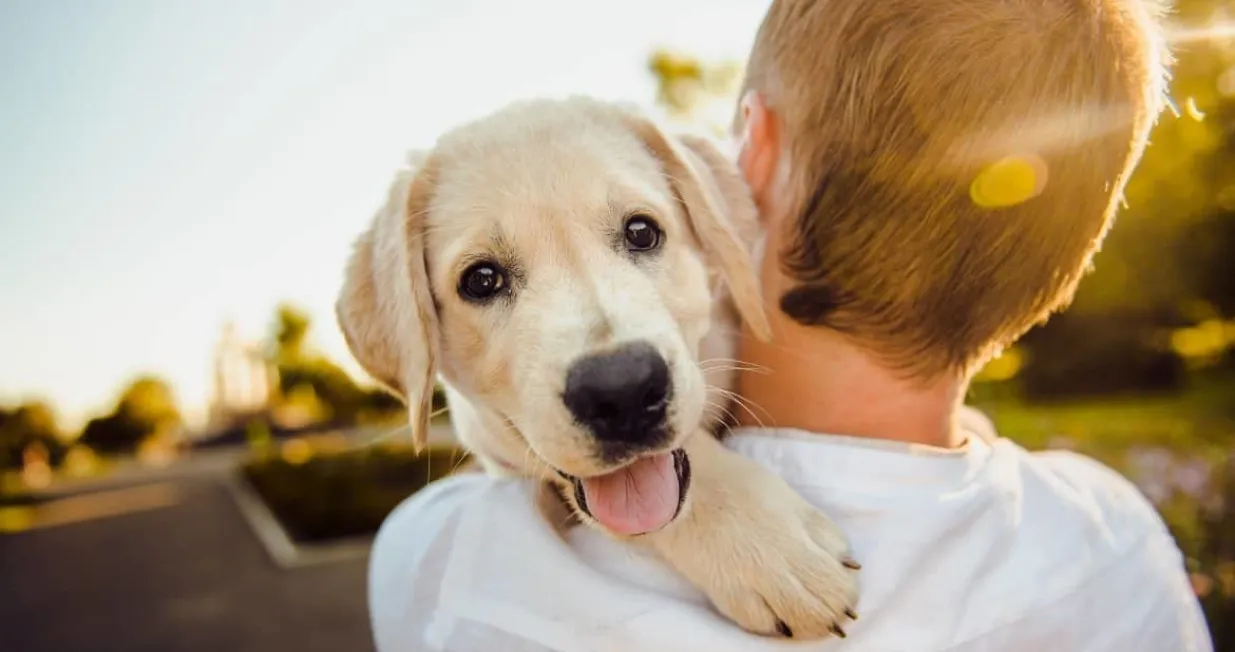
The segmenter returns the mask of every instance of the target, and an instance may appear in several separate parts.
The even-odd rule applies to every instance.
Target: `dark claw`
[[[789,626],[785,622],[778,620],[776,626],[778,633],[788,638],[792,638],[792,632]]]
[[[857,620],[858,616],[852,609],[846,608],[843,613],[852,620]]]
[[[850,569],[857,570],[861,569],[862,567],[857,561],[851,558],[846,558],[841,561],[843,566]]]
[[[846,638],[846,634],[840,627],[840,626],[834,623],[829,628],[832,633],[841,638]]]

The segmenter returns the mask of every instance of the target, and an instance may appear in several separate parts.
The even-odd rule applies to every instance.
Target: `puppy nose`
[[[574,362],[568,370],[563,398],[565,404],[576,420],[591,430],[596,438],[607,443],[630,445],[655,445],[665,438],[664,423],[669,395],[671,391],[669,368],[665,360],[649,342],[636,342],[610,352],[584,357]]]

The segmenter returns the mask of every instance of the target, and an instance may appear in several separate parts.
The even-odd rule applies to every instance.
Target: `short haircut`
[[[747,67],[744,91],[757,91],[778,119],[791,206],[797,210],[782,263],[795,285],[780,299],[781,310],[800,323],[827,327],[853,337],[909,376],[925,379],[953,370],[968,373],[1069,302],[1122,201],[1122,192],[1164,104],[1169,53],[1159,21],[1163,11],[1146,0],[775,0],[759,29]],[[980,207],[969,187],[980,172],[1009,156],[1037,170],[1038,195],[1012,206]]]

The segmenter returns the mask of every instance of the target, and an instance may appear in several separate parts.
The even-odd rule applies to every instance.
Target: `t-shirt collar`
[[[965,407],[957,423],[966,435],[966,443],[959,448],[947,449],[889,440],[809,432],[791,428],[763,428],[747,427],[735,429],[725,441],[729,448],[762,464],[791,484],[800,487],[836,488],[843,491],[870,490],[916,484],[938,487],[965,484],[981,470],[998,440],[991,422],[977,410]]]

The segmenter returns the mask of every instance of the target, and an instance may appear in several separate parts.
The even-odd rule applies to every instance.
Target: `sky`
[[[334,323],[333,305],[350,245],[379,205],[394,170],[408,149],[430,147],[439,133],[519,98],[580,94],[652,104],[655,90],[645,59],[659,45],[705,57],[743,59],[769,0],[365,0],[346,3],[308,0],[7,0],[0,2],[0,405],[28,399],[49,400],[69,427],[110,409],[118,391],[137,374],[151,371],[171,381],[189,418],[199,420],[209,399],[211,358],[224,323],[232,321],[248,339],[264,336],[278,301],[293,301],[314,315],[313,344],[362,378]]]

